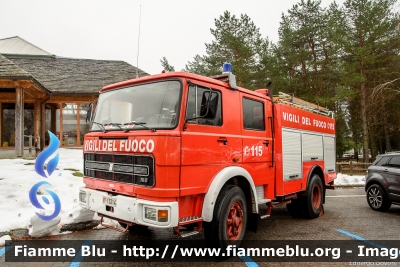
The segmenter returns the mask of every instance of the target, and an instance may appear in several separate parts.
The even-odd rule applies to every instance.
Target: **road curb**
[[[363,188],[366,186],[362,184],[350,184],[348,185],[334,185],[336,189],[337,188]]]

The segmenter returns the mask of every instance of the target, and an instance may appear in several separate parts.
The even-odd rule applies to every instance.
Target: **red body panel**
[[[199,195],[190,195],[184,196],[179,198],[178,203],[179,201],[179,218],[195,217],[196,218],[201,217],[203,204],[204,197],[203,193]]]
[[[276,118],[275,123],[278,129],[284,127],[304,130],[312,132],[317,132],[335,135],[335,123],[334,119],[324,116],[309,112],[298,108],[292,107],[282,104],[275,104],[275,114]]]
[[[324,116],[309,112],[282,104],[274,104],[275,111],[275,137],[276,147],[275,151],[276,163],[276,190],[275,192],[276,196],[281,196],[305,190],[307,185],[307,181],[309,173],[313,166],[318,165],[324,171],[324,161],[304,162],[302,169],[303,176],[296,180],[285,182],[283,178],[283,153],[282,149],[283,145],[282,129],[284,128],[304,131],[312,133],[319,133],[331,135],[335,135],[335,123],[334,119]],[[324,173],[325,179],[325,183],[329,183],[336,177],[336,173],[331,173],[329,175]]]

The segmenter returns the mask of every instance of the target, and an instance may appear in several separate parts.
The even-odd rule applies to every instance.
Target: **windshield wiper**
[[[128,130],[127,129],[122,127],[120,123],[109,123],[105,124],[106,126],[109,125],[115,126],[124,131],[124,132],[128,132]]]
[[[141,126],[147,129],[153,131],[151,132],[156,132],[156,129],[154,128],[149,128],[148,125],[147,127],[145,122],[137,122],[133,121],[129,123],[125,123],[124,125],[132,125],[133,123],[133,126],[129,128],[125,128],[128,132],[128,129],[131,129],[137,125]]]
[[[105,132],[106,134],[106,130],[103,124],[93,121],[90,123],[94,124],[93,123],[99,126],[104,134]]]

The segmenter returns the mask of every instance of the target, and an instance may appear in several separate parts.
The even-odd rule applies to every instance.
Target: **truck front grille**
[[[84,153],[84,172],[85,176],[93,178],[139,185],[151,187],[155,186],[154,158],[150,156],[134,155],[120,155],[106,154]]]

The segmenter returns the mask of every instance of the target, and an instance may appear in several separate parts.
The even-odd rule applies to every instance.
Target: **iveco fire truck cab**
[[[171,228],[182,237],[198,233],[203,227],[206,240],[225,246],[230,242],[243,240],[245,229],[256,225],[258,217],[268,218],[274,205],[285,204],[292,215],[304,215],[314,219],[322,214],[325,197],[325,189],[332,188],[335,177],[335,123],[326,109],[286,94],[273,97],[269,89],[252,91],[237,86],[231,72],[212,78],[184,72],[171,72],[134,79],[107,86],[101,89],[95,114],[88,114],[91,118],[91,128],[84,141],[84,187],[80,188],[80,205],[85,208],[97,212],[100,217],[117,220],[127,230],[133,230],[138,226]],[[181,226],[194,226],[194,231],[183,233]]]

